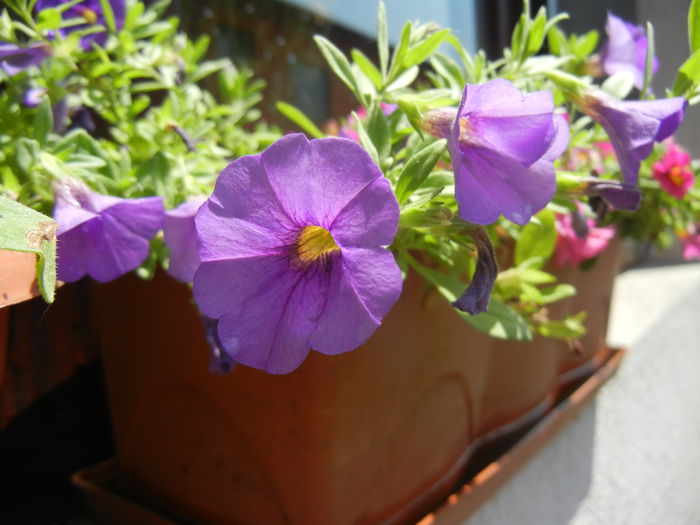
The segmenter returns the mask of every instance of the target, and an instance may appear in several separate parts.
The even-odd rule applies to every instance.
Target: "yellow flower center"
[[[670,171],[669,175],[669,179],[677,186],[681,186],[683,184],[682,169],[680,166],[674,166]]]
[[[472,126],[468,118],[466,117],[461,117],[459,124],[460,131],[459,140],[461,142],[468,142]]]
[[[300,263],[305,266],[319,259],[325,260],[330,253],[340,250],[329,231],[319,226],[306,226],[300,231],[296,244],[296,255]]]

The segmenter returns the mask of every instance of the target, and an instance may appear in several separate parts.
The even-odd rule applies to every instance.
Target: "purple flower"
[[[641,90],[643,86],[648,44],[644,27],[632,24],[608,12],[606,24],[606,30],[608,41],[602,51],[602,67],[606,74],[611,75],[622,72],[629,72],[633,77],[635,86]],[[657,72],[659,65],[657,58],[653,56],[652,67],[652,73]]]
[[[25,91],[22,100],[22,104],[26,107],[31,107],[29,108],[37,107],[47,92],[47,88],[30,88]]]
[[[86,23],[73,26],[67,28],[61,29],[61,33],[64,35],[77,30],[82,30],[97,24],[106,27],[106,22],[100,0],[83,0],[68,8],[63,14],[63,19],[80,18],[84,19]],[[117,29],[121,29],[124,24],[126,13],[126,5],[125,0],[108,0],[114,15],[115,25]],[[92,41],[103,47],[107,39],[107,32],[90,33],[81,38],[81,45],[86,50],[90,49]],[[35,7],[35,11],[39,12],[46,8],[50,8],[59,6],[68,2],[68,0],[38,0]]]
[[[75,179],[64,179],[54,190],[55,204],[53,216],[59,225],[57,253],[58,261],[58,278],[65,282],[75,282],[87,274],[99,282],[108,282],[136,268],[147,258],[149,251],[149,240],[161,229],[164,212],[161,196],[135,199],[124,199],[95,193],[83,183]]]
[[[196,213],[206,199],[201,197],[186,202],[174,209],[166,212],[163,225],[164,239],[166,245],[170,251],[170,260],[167,272],[174,278],[186,283],[192,282],[196,270],[200,263],[199,254],[199,244],[194,219]]]
[[[626,184],[636,186],[640,163],[651,154],[654,142],[660,142],[673,134],[682,121],[687,101],[682,97],[644,101],[621,101],[599,91],[575,100],[583,111],[589,115],[605,129],[611,141]]]
[[[194,277],[193,293],[196,301],[205,316],[218,320],[218,336],[224,352],[236,362],[278,374],[287,373],[298,367],[311,349],[331,355],[353,350],[367,340],[399,297],[402,285],[401,273],[391,252],[383,247],[392,242],[397,229],[399,208],[389,183],[362,147],[348,139],[328,138],[309,141],[300,133],[283,137],[260,154],[238,158],[219,175],[213,194],[198,211],[195,220],[200,243],[201,263]]]
[[[51,55],[51,48],[44,43],[34,43],[24,47],[20,47],[10,43],[4,42],[0,42],[0,67],[8,76],[12,76],[24,71],[30,67],[38,65],[47,57]]]
[[[456,188],[455,195],[459,205],[459,216],[466,221],[478,224],[491,224],[502,214],[511,221],[523,225],[536,213],[550,202],[556,189],[556,179],[553,162],[566,148],[568,141],[568,129],[564,119],[553,114],[554,107],[551,93],[543,91],[524,94],[505,79],[496,79],[481,85],[466,85],[460,105],[448,138],[448,146],[452,157]]]

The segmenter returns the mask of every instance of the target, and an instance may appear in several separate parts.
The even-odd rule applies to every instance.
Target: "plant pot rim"
[[[5,250],[0,250],[0,308],[8,306],[32,299],[40,294],[36,278],[36,255],[32,253],[28,253]]]

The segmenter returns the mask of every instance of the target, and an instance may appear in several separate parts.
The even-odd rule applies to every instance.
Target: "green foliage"
[[[20,252],[33,253],[37,255],[36,271],[37,281],[41,294],[47,303],[53,302],[56,283],[56,233],[58,225],[50,218],[6,197],[0,196],[0,249]]]

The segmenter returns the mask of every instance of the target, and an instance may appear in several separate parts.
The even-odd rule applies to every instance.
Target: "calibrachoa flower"
[[[300,133],[281,138],[261,154],[243,157],[232,162],[219,176],[213,193],[197,213],[195,221],[200,243],[201,263],[194,277],[193,293],[196,301],[205,316],[218,320],[218,336],[223,349],[234,361],[274,373],[287,373],[299,366],[311,349],[326,354],[337,354],[353,350],[368,339],[401,294],[402,277],[392,253],[383,247],[392,242],[397,229],[399,208],[388,181],[361,146],[347,139],[331,138],[309,141]]]
[[[51,48],[44,43],[37,43],[31,44],[26,47],[22,47],[6,42],[0,42],[0,68],[9,76],[15,75],[27,69],[32,66],[38,65],[51,54]]]
[[[167,272],[173,277],[185,283],[192,282],[196,270],[199,265],[198,239],[195,227],[194,218],[197,211],[206,199],[202,197],[187,201],[176,208],[166,212],[163,224],[164,240],[170,252],[169,266]]]
[[[651,154],[654,142],[660,142],[673,134],[681,123],[687,103],[686,99],[682,97],[644,101],[622,101],[614,98],[603,92],[599,91],[576,99],[577,103],[582,110],[589,115],[605,129],[611,141],[626,184],[636,186],[640,163]]]
[[[456,198],[459,204],[459,216],[466,221],[483,225],[493,223],[502,214],[508,219],[518,224],[525,224],[552,199],[556,188],[556,180],[553,161],[562,154],[568,144],[568,128],[563,117],[554,115],[553,95],[545,91],[524,94],[505,79],[496,79],[481,85],[466,85],[460,105],[449,132],[448,145],[453,162]],[[445,136],[444,126],[433,117],[433,131],[439,136]]]
[[[690,231],[678,233],[678,236],[681,242],[682,250],[682,257],[686,260],[700,259],[700,233],[698,233],[696,226],[691,226]]]
[[[575,216],[571,214],[557,214],[555,225],[557,233],[557,240],[555,252],[555,265],[559,267],[567,265],[577,265],[586,260],[596,256],[603,251],[615,234],[614,226],[596,227],[594,219],[586,218],[584,231],[577,232]]]
[[[63,19],[77,18],[81,18],[85,20],[85,24],[80,24],[62,29],[61,31],[64,35],[77,30],[82,30],[97,24],[106,27],[106,22],[102,6],[100,0],[82,0],[67,9],[63,14]],[[126,7],[125,0],[108,0],[114,15],[115,26],[117,30],[122,28],[124,24],[126,13]],[[81,39],[81,44],[84,49],[89,50],[93,41],[103,47],[107,39],[107,32],[98,32],[85,35]],[[68,2],[70,0],[38,0],[35,7],[35,11],[39,12],[44,9],[59,6]]]
[[[665,191],[676,199],[682,199],[694,184],[694,175],[690,168],[690,164],[691,160],[689,154],[670,141],[667,146],[667,150],[660,161],[654,163],[652,167],[652,175],[660,184]]]
[[[631,74],[634,80],[634,84],[639,90],[643,87],[646,64],[646,57],[648,45],[646,34],[644,27],[632,24],[608,12],[605,30],[607,34],[608,40],[602,51],[602,67],[606,74],[611,75],[622,72],[627,72]],[[652,74],[658,70],[659,64],[657,59],[654,55],[652,63]]]
[[[122,199],[93,192],[81,181],[74,179],[66,179],[54,187],[55,206],[53,215],[59,226],[57,235],[58,279],[67,282],[77,281],[87,274],[101,282],[108,282],[136,268],[147,258],[149,251],[149,240],[161,229],[164,212],[161,196],[135,199]]]

